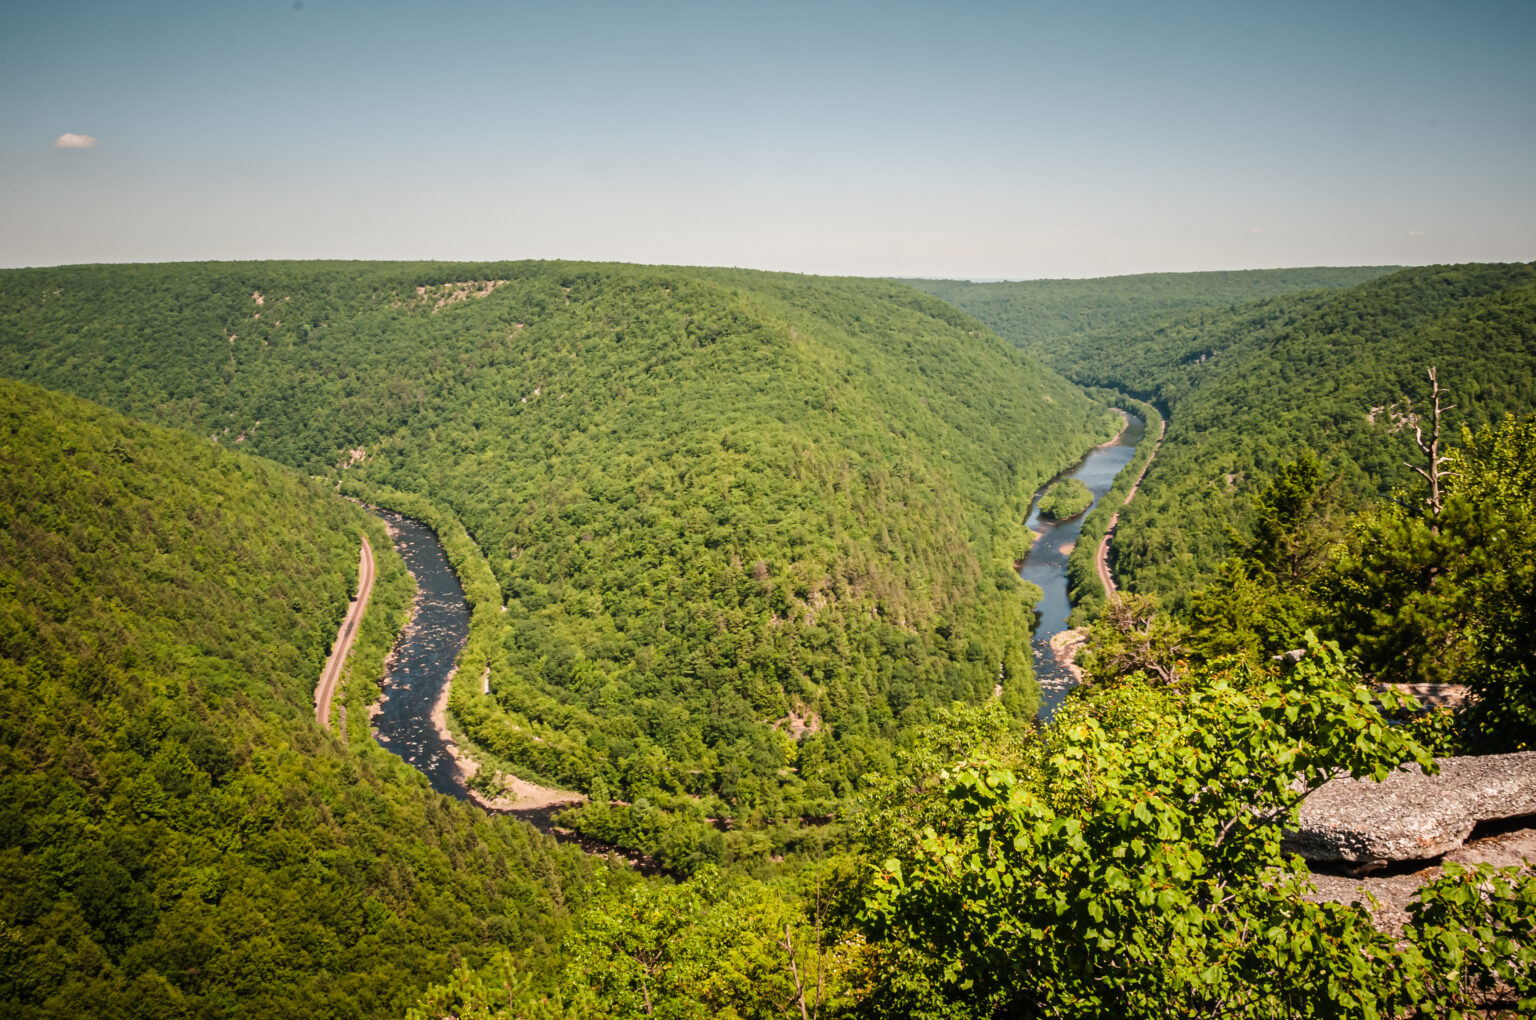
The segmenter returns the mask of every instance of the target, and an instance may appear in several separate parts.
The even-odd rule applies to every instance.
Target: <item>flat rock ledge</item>
[[[1284,834],[1284,847],[1311,862],[1388,862],[1422,860],[1442,856],[1462,845],[1478,822],[1536,815],[1536,751],[1511,754],[1437,759],[1440,774],[1428,777],[1417,765],[1404,766],[1379,783],[1370,780],[1334,779],[1320,787],[1302,803],[1297,828]]]
[[[1517,867],[1529,873],[1536,862],[1536,830],[1525,829],[1475,841],[1450,852],[1439,862],[1407,874],[1384,874],[1357,878],[1331,874],[1312,874],[1314,889],[1306,898],[1314,902],[1334,902],[1346,905],[1357,904],[1370,912],[1374,926],[1389,934],[1400,935],[1411,918],[1408,908],[1423,885],[1442,877],[1444,864],[1453,862],[1467,866],[1485,863],[1498,867]]]
[[[1383,683],[1372,686],[1378,694],[1390,690],[1398,694],[1412,695],[1425,710],[1441,708],[1460,709],[1472,700],[1471,690],[1469,686],[1450,684],[1429,684]]]

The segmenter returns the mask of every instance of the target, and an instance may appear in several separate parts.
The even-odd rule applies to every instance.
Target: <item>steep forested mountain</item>
[[[548,1017],[635,1016],[1397,1016],[1536,1009],[1536,878],[1510,870],[1447,871],[1422,889],[1401,933],[1377,931],[1365,909],[1321,902],[1280,835],[1313,785],[1343,774],[1380,779],[1468,738],[1486,751],[1528,748],[1536,732],[1531,595],[1533,421],[1503,421],[1454,451],[1443,513],[1378,502],[1355,517],[1329,589],[1284,577],[1284,559],[1324,502],[1406,479],[1424,364],[1436,363],[1470,423],[1531,404],[1536,266],[1442,267],[1163,318],[1153,330],[1111,310],[1095,330],[1045,345],[1077,379],[1146,395],[1173,414],[1172,429],[1114,543],[1135,586],[1170,588],[1225,551],[1224,523],[1239,525],[1237,582],[1175,621],[1135,598],[1114,600],[1094,625],[1087,684],[1041,729],[1026,724],[1028,598],[1013,569],[1029,494],[1120,422],[1103,405],[953,308],[895,283],[621,265],[259,264],[71,268],[0,273],[0,371],[93,395],[184,431],[143,425],[71,396],[0,381],[0,932],[0,1008],[6,1015]],[[498,769],[584,787],[592,799],[556,822],[652,855],[674,875],[649,879],[559,849],[527,828],[430,793],[421,777],[371,743],[363,711],[411,588],[377,523],[334,491],[388,501],[437,527],[474,609],[453,698],[459,728]],[[315,727],[309,695],[353,582],[363,533],[382,559],[347,689],[344,737]],[[1476,673],[1474,713],[1387,722],[1356,669],[1400,661]],[[1355,629],[1354,658],[1309,636],[1300,662],[1274,660],[1264,639],[1324,614]],[[1103,504],[1085,520],[1086,547],[1108,526]],[[1118,506],[1153,447],[1110,490]]]
[[[433,795],[419,775],[366,740],[366,722],[354,711],[351,743],[321,734],[310,707],[314,685],[356,579],[359,536],[367,532],[381,558],[370,610],[353,653],[353,685],[371,688],[410,599],[411,582],[375,520],[290,470],[178,433],[133,422],[80,399],[0,380],[0,854],[6,879],[0,889],[0,1011],[7,1016],[376,1016],[396,1012],[457,958],[481,959],[486,939],[535,947],[559,932],[566,883],[587,866],[521,826]]]
[[[1112,552],[1115,571],[1135,588],[1178,598],[1212,570],[1229,548],[1224,526],[1237,523],[1278,467],[1312,449],[1322,455],[1324,476],[1338,476],[1337,497],[1347,505],[1365,495],[1384,495],[1415,477],[1407,462],[1424,462],[1413,440],[1412,416],[1427,411],[1427,367],[1435,366],[1455,408],[1447,418],[1451,434],[1536,408],[1536,265],[1515,264],[1412,268],[1343,290],[1315,291],[1092,330],[1034,345],[1046,361],[1075,381],[1143,394],[1171,412],[1168,437],[1134,504],[1124,513]]]
[[[1392,272],[1398,267],[1323,267],[1286,269],[1144,274],[1090,279],[1053,279],[984,283],[950,280],[904,280],[911,286],[938,297],[974,316],[1010,341],[1050,362],[1066,342],[1086,333],[1109,330],[1130,331],[1135,324],[1156,324],[1178,312],[1243,304],[1301,291],[1352,287]]]
[[[381,485],[423,497],[465,525],[489,564],[506,606],[504,645],[491,661],[495,703],[469,713],[476,739],[526,775],[658,800],[719,815],[783,816],[829,803],[887,754],[892,738],[948,701],[988,698],[997,682],[1015,713],[1031,713],[1027,600],[1011,566],[1028,545],[1022,522],[1032,492],[1089,446],[1116,431],[1108,410],[950,307],[895,283],[731,271],[549,263],[457,265],[263,263],[71,268],[0,273],[0,372],[44,382],[347,482],[360,493]]]

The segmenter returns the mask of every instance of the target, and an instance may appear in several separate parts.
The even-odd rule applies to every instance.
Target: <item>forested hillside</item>
[[[1231,548],[1225,529],[1245,528],[1252,502],[1282,465],[1315,450],[1341,511],[1406,484],[1424,459],[1414,442],[1411,416],[1427,411],[1428,367],[1435,366],[1455,408],[1447,417],[1449,440],[1465,425],[1473,428],[1536,408],[1536,265],[1512,264],[1413,268],[1343,290],[1315,291],[1165,317],[1154,324],[1143,318],[1034,345],[1048,363],[1079,383],[1111,387],[1148,397],[1170,412],[1168,437],[1136,500],[1122,516],[1112,555],[1114,571],[1134,590],[1151,591],[1177,602],[1211,574]]]
[[[0,854],[7,880],[0,889],[0,1012],[12,1017],[136,1016],[362,1017],[393,1013],[460,958],[480,959],[487,939],[534,948],[560,933],[566,897],[578,894],[587,865],[524,827],[432,795],[418,774],[368,741],[359,718],[352,744],[321,734],[313,719],[313,688],[356,579],[359,538],[369,533],[380,567],[370,610],[353,653],[352,684],[372,688],[410,599],[411,583],[377,521],[289,470],[179,433],[133,422],[83,400],[0,380]]]
[[[489,563],[507,608],[504,645],[492,661],[493,702],[466,713],[476,740],[521,774],[588,788],[599,779],[614,793],[720,817],[784,817],[826,809],[887,756],[896,736],[951,701],[988,698],[1001,678],[1004,700],[1020,718],[1032,715],[1027,598],[1011,566],[1028,546],[1022,522],[1032,492],[1084,450],[1116,431],[1114,415],[962,314],[897,283],[730,271],[550,263],[474,265],[265,263],[71,268],[0,273],[0,372],[44,382],[316,472],[343,476],[356,491],[406,490],[461,520]]]
[[[1398,267],[1322,267],[1285,269],[1143,274],[1089,279],[1051,279],[981,283],[965,281],[912,279],[903,281],[973,315],[1016,345],[1049,361],[1062,350],[1062,342],[1083,334],[1109,330],[1128,331],[1133,324],[1154,324],[1180,311],[1245,304],[1294,292],[1352,287],[1392,272]]]
[[[1231,522],[1236,567],[1189,625],[1114,599],[1094,627],[1087,684],[1042,729],[1029,725],[1028,596],[1013,570],[1030,493],[1121,422],[1102,405],[953,309],[894,283],[612,266],[259,264],[97,267],[0,273],[0,371],[49,379],[191,431],[170,432],[22,382],[0,384],[0,771],[0,1000],[7,1015],[540,1017],[1441,1016],[1536,1010],[1536,879],[1512,869],[1455,870],[1421,887],[1400,933],[1379,930],[1363,907],[1316,901],[1309,872],[1280,842],[1311,786],[1343,774],[1377,779],[1443,750],[1520,750],[1536,741],[1531,474],[1536,421],[1493,418],[1529,399],[1534,266],[1412,270],[1357,287],[1181,316],[1160,334],[1105,328],[1061,362],[1083,379],[1149,395],[1174,418],[1136,508],[1186,425],[1144,537],[1163,521],[1196,544]],[[653,856],[673,874],[644,880],[443,796],[367,738],[362,712],[411,588],[379,525],[334,489],[389,501],[437,527],[474,608],[453,705],[489,767],[584,787],[593,797],[559,822]],[[1484,429],[1450,454],[1442,505],[1375,503],[1344,527],[1333,498],[1381,486],[1412,449],[1402,427],[1426,355]],[[382,558],[345,698],[352,717],[342,738],[314,726],[309,695],[353,582],[362,533]],[[1363,683],[1407,669],[1473,681],[1472,709],[1388,723],[1404,703]],[[1284,569],[1321,522],[1336,558],[1326,584],[1295,581]],[[1352,631],[1354,658],[1296,629],[1323,617]],[[1297,663],[1269,657],[1278,638],[1306,644]],[[1155,557],[1132,583],[1165,584]]]

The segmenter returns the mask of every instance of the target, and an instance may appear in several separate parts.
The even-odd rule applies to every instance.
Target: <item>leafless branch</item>
[[[1437,369],[1432,366],[1427,369],[1432,386],[1431,393],[1432,437],[1427,443],[1424,438],[1422,424],[1416,420],[1414,429],[1415,443],[1428,459],[1428,468],[1407,464],[1422,476],[1430,483],[1430,494],[1427,502],[1434,517],[1438,517],[1443,509],[1442,482],[1447,473],[1441,469],[1450,459],[1440,453],[1443,414],[1455,408],[1455,404],[1442,406],[1441,399],[1447,392],[1438,384]]]
[[[809,1020],[809,1013],[806,1003],[803,985],[799,974],[791,938],[790,927],[787,923],[784,927],[785,938],[779,945],[787,953],[790,971],[794,983],[796,994],[796,1000],[799,1006],[802,1020]]]

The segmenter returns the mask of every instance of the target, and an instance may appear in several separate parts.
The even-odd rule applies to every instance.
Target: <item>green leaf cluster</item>
[[[1520,1016],[1536,1014],[1536,882],[1529,872],[1483,864],[1470,868],[1450,862],[1442,878],[1423,887],[1409,909],[1412,916],[1405,933],[1422,949],[1427,963],[1423,993],[1434,1005],[1428,1014],[1460,1020],[1514,1007]]]
[[[1312,642],[1307,656],[1284,677],[1241,667],[1201,671],[1172,688],[1126,681],[1070,701],[1039,740],[998,761],[991,743],[931,774],[932,760],[901,780],[926,806],[914,814],[912,794],[872,806],[871,870],[865,909],[879,959],[869,1001],[885,1013],[931,1016],[1440,1016],[1503,981],[1530,995],[1529,906],[1536,880],[1504,873],[1485,899],[1477,887],[1488,875],[1450,876],[1420,897],[1406,947],[1374,929],[1365,910],[1311,901],[1305,868],[1281,849],[1281,831],[1310,789],[1339,774],[1381,778],[1406,759],[1432,769],[1428,754],[1388,724],[1334,647]]]

